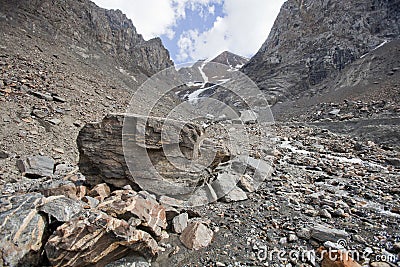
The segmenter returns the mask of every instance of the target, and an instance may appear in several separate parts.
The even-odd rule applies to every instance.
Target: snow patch
[[[361,58],[363,58],[371,52],[376,50],[383,46],[390,41],[386,40],[385,41],[381,43],[381,44],[374,48],[372,50],[365,54],[360,57]]]
[[[136,83],[137,81],[137,79],[127,71],[121,67],[117,68],[119,67],[116,67],[121,73],[126,75],[133,79]]]

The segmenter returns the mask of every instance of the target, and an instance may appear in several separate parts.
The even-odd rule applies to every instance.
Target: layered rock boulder
[[[0,247],[0,266],[35,266],[40,262],[43,243],[43,237],[47,223],[46,219],[36,208],[42,201],[43,196],[38,193],[31,193],[29,194],[0,198],[0,236],[2,237]]]
[[[158,250],[157,242],[153,239],[149,233],[138,229],[124,220],[118,219],[99,211],[88,211],[87,213],[68,222],[60,226],[49,239],[45,246],[47,256],[52,266],[102,266],[119,259],[129,254],[136,253],[147,258],[152,258],[157,254]]]
[[[77,140],[80,157],[79,163],[80,169],[87,179],[88,183],[94,185],[105,182],[119,188],[130,185],[135,189],[141,188],[155,193],[159,191],[175,194],[186,193],[178,190],[190,188],[186,192],[190,194],[200,181],[208,179],[210,175],[206,168],[214,168],[221,162],[229,158],[229,152],[226,148],[217,145],[210,141],[204,140],[204,130],[196,124],[155,117],[148,117],[136,115],[116,114],[109,114],[99,123],[87,124],[80,132]]]

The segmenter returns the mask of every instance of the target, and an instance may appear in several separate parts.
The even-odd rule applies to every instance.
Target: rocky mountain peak
[[[107,10],[99,7],[89,0],[75,1],[52,0],[36,1],[31,1],[23,0],[11,1],[1,0],[3,17],[11,23],[22,28],[32,35],[42,35],[43,39],[49,40],[55,44],[66,43],[73,49],[78,50],[81,54],[85,54],[89,57],[90,51],[98,57],[104,54],[110,55],[119,60],[120,64],[127,70],[134,72],[140,72],[148,76],[160,70],[173,65],[169,53],[162,44],[159,38],[146,41],[143,38],[137,31],[131,20],[126,17],[120,10]]]
[[[241,56],[240,56],[228,51],[225,51],[223,52],[213,59],[210,61],[213,62],[222,64],[233,67],[234,68],[238,67],[239,68],[245,64],[250,60],[246,58]]]

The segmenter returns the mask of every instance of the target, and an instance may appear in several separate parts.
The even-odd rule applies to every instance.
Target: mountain
[[[168,52],[163,46],[160,39],[156,38],[146,41],[137,32],[132,22],[120,10],[106,10],[98,7],[92,2],[87,0],[81,1],[32,1],[22,0],[12,1],[2,0],[2,18],[6,23],[25,31],[27,35],[43,38],[54,45],[67,44],[71,50],[79,54],[84,58],[97,59],[110,56],[118,60],[122,67],[137,74],[144,74],[148,76],[160,70],[173,65]]]
[[[193,82],[209,82],[218,83],[218,81],[222,80],[227,78],[227,72],[238,71],[244,64],[248,62],[248,59],[230,52],[228,51],[224,51],[213,59],[211,60],[200,60],[196,62],[192,65],[188,67],[184,67],[179,69],[179,73],[183,78]]]
[[[321,90],[321,84],[328,79],[336,78],[346,67],[377,47],[391,41],[399,38],[400,30],[400,2],[383,0],[341,1],[334,1],[288,0],[283,5],[271,31],[267,39],[255,56],[241,69],[260,86],[271,99],[272,102],[297,99],[301,97],[314,95]]]
[[[225,51],[223,52],[212,60],[210,61],[213,62],[223,64],[228,66],[232,69],[239,69],[250,60],[246,58],[235,54],[228,51]]]
[[[176,94],[183,100],[194,100],[200,97],[208,97],[214,95],[221,85],[225,83],[231,79],[233,74],[238,71],[244,64],[248,62],[248,59],[228,51],[224,51],[212,60],[200,60],[188,67],[179,68],[178,72],[180,76],[186,84],[176,90]]]
[[[158,38],[145,41],[128,18],[120,10],[106,10],[87,0],[78,1],[50,0],[31,1],[23,0],[0,0],[0,91],[1,111],[3,119],[0,123],[2,128],[1,137],[3,141],[1,149],[10,156],[9,168],[17,170],[10,158],[40,153],[54,156],[63,161],[73,163],[77,161],[78,152],[75,143],[79,129],[87,122],[99,120],[108,113],[125,111],[134,91],[151,75],[173,64],[168,51]],[[179,100],[172,98],[157,107],[159,112],[163,112]],[[7,172],[1,175],[7,180],[12,172]]]

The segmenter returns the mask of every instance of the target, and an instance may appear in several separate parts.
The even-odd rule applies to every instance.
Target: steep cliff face
[[[159,38],[145,41],[141,35],[137,33],[136,29],[130,20],[120,10],[106,10],[97,6],[89,0],[71,1],[56,0],[34,1],[21,0],[13,1],[1,0],[1,12],[13,23],[23,27],[27,32],[37,36],[40,35],[54,42],[55,45],[62,43],[68,43],[72,49],[77,49],[85,57],[90,57],[91,52],[96,57],[100,57],[102,53],[109,55],[118,60],[121,66],[126,70],[137,73],[139,72],[149,76],[165,68],[173,65],[168,52],[164,47]]]
[[[399,38],[400,28],[400,2],[385,0],[353,0],[349,1],[327,0],[288,0],[282,7],[268,38],[254,57],[243,67],[243,71],[253,79],[271,98],[272,102],[277,100],[294,99],[315,94],[320,89],[318,85],[328,77],[338,73],[355,60],[383,43]]]

